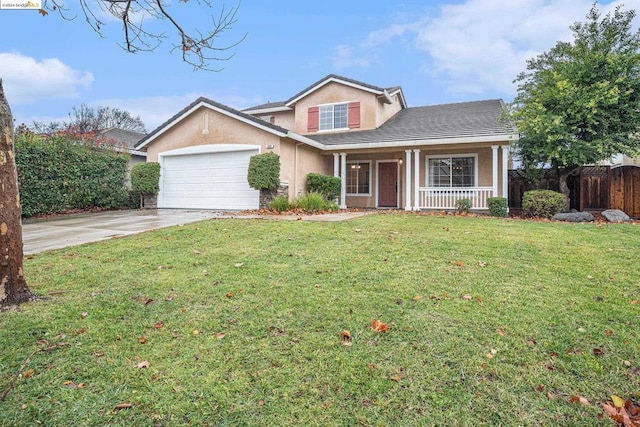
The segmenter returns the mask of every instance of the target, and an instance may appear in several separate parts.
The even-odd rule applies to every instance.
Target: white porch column
[[[418,149],[414,149],[414,206],[414,210],[416,211],[420,210],[419,192],[419,188],[420,160],[419,156],[421,151]]]
[[[498,150],[499,146],[493,145],[495,146],[491,146],[492,150],[493,157],[492,162],[492,197],[498,197]]]
[[[338,153],[334,153],[333,155],[334,159],[334,177],[339,177],[339,155]]]
[[[502,197],[509,199],[508,198],[508,162],[510,147],[507,145],[502,147]]]
[[[346,153],[340,153],[341,172],[340,173],[341,185],[340,204],[339,209],[347,209],[346,200],[346,167],[347,169],[346,162]]]
[[[412,209],[411,200],[412,196],[411,185],[411,173],[412,169],[411,154],[411,150],[405,150],[406,155],[405,158],[405,211],[411,211]]]

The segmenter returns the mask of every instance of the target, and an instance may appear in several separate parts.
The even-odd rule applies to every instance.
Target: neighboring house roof
[[[422,144],[436,144],[460,142],[474,142],[476,138],[485,141],[510,139],[517,137],[517,131],[514,125],[503,117],[505,106],[501,99],[447,104],[408,108],[401,110],[377,129],[370,130],[308,135],[308,137],[325,145],[329,149],[367,147],[382,145],[395,146],[402,145],[411,142]]]
[[[122,145],[122,151],[124,151],[134,155],[145,156],[146,158],[146,153],[135,150],[136,145],[146,134],[138,132],[112,127],[113,128],[104,129],[96,132],[96,136],[98,136],[114,140]],[[118,150],[121,147],[117,147]]]
[[[237,110],[204,97],[200,97],[166,121],[139,141],[135,147],[139,150],[143,148],[156,138],[170,129],[184,118],[199,108],[204,106],[245,123],[281,137],[288,137],[318,148],[322,147],[319,143],[299,135],[289,130],[268,122],[256,117]]]
[[[335,74],[329,74],[294,95],[286,101],[268,103],[245,109],[242,111],[257,114],[271,112],[291,110],[291,106],[304,97],[325,85],[332,82],[337,82],[343,84],[373,93],[379,96],[386,96],[399,94],[402,107],[406,107],[406,103],[402,90],[400,86],[395,86],[387,88],[376,86],[353,79]]]

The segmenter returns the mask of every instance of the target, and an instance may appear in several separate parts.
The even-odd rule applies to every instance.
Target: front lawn
[[[25,261],[26,275],[32,291],[45,299],[0,313],[0,392],[7,396],[0,404],[0,425],[119,425],[123,426],[228,425],[406,425],[613,425],[598,404],[611,399],[611,394],[640,401],[640,229],[636,225],[572,224],[466,217],[405,214],[377,214],[346,222],[324,223],[231,219],[204,222],[37,255]],[[386,333],[370,329],[374,319],[389,326]]]

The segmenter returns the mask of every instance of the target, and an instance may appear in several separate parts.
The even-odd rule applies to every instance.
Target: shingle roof
[[[112,128],[104,129],[98,132],[97,131],[97,135],[102,136],[106,138],[111,138],[118,142],[123,143],[126,147],[130,148],[134,148],[138,141],[139,141],[146,135],[143,133],[121,129],[113,127]]]
[[[244,109],[242,111],[249,111],[266,109],[271,108],[285,107],[291,102],[307,92],[329,80],[334,79],[357,85],[378,92],[383,92],[386,90],[390,93],[401,89],[400,85],[387,88],[383,88],[353,79],[335,74],[329,74],[300,91],[285,101],[267,103]]]
[[[493,136],[516,133],[515,127],[509,122],[501,118],[505,107],[501,100],[489,100],[416,107],[403,109],[377,129],[339,133],[314,134],[306,136],[327,146],[334,145],[371,143],[471,137],[488,136]]]
[[[144,137],[136,144],[135,148],[140,148],[148,140],[172,124],[177,119],[200,103],[207,104],[211,106],[225,111],[231,114],[252,122],[258,125],[273,129],[275,131],[286,134],[288,130],[279,126],[275,125],[251,115],[242,112],[204,97],[200,97],[181,110]]]

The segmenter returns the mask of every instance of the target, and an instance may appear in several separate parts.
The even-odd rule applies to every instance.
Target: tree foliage
[[[212,68],[211,64],[229,60],[234,56],[233,49],[246,38],[246,34],[236,40],[228,41],[223,39],[224,33],[232,29],[237,20],[236,16],[240,5],[226,9],[223,2],[214,3],[209,0],[182,1],[173,3],[160,0],[81,0],[77,3],[63,0],[43,0],[40,12],[45,17],[51,11],[58,12],[65,20],[74,19],[79,13],[97,34],[103,36],[109,20],[114,17],[122,26],[122,48],[131,53],[135,53],[154,50],[167,39],[171,39],[172,51],[179,51],[183,61],[191,65],[196,69],[219,71],[219,68]],[[181,12],[202,18],[209,18],[209,22],[190,27],[179,17]],[[207,14],[193,10],[192,6],[202,6],[212,10],[212,14]],[[177,10],[188,8],[192,10]],[[79,7],[79,11],[72,10]]]
[[[603,18],[594,3],[585,22],[578,22],[570,27],[573,32],[574,42],[558,42],[552,49],[527,62],[527,70],[519,75],[515,81],[519,83],[517,95],[511,107],[511,116],[522,135],[515,149],[525,167],[536,167],[542,164],[550,164],[561,171],[560,188],[567,195],[566,176],[581,166],[606,160],[619,153],[635,156],[640,148],[640,107],[640,32],[632,32],[632,22],[636,14],[635,10],[623,11],[620,6]]]

